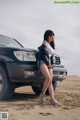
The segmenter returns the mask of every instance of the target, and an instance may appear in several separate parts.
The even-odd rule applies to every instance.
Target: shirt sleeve
[[[52,55],[55,53],[54,50],[50,45],[51,44],[47,44],[46,47],[47,52]]]
[[[46,64],[47,65],[49,65],[49,61],[46,55],[44,54],[46,54],[44,50],[41,52],[41,56],[44,61]],[[43,54],[43,52],[44,52],[44,53]]]

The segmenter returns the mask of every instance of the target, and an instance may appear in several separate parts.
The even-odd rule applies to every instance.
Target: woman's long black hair
[[[44,40],[48,41],[48,37],[54,35],[55,35],[53,31],[49,30],[46,30],[44,34]],[[54,41],[50,41],[52,42],[50,44],[53,49],[55,49],[55,45]]]

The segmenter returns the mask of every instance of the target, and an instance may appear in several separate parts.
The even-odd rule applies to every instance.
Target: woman
[[[38,60],[39,60],[38,67],[39,69],[45,77],[46,78],[43,84],[43,85],[42,91],[40,95],[40,100],[41,104],[45,104],[46,100],[45,102],[45,96],[47,88],[48,89],[51,99],[51,101],[52,105],[56,106],[61,105],[55,98],[54,96],[54,92],[52,82],[53,68],[53,58],[55,46],[54,41],[55,35],[53,31],[49,30],[45,31],[44,35],[44,39],[42,45],[38,47],[39,51],[38,57],[39,55]]]

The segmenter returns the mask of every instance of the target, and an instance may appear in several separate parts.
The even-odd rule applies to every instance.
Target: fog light
[[[32,71],[25,71],[24,74],[29,76],[33,76],[34,74],[34,72]]]

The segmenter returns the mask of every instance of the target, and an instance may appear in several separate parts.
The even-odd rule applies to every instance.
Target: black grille
[[[55,60],[54,64],[55,64],[59,65],[60,63],[60,57],[55,56]]]

